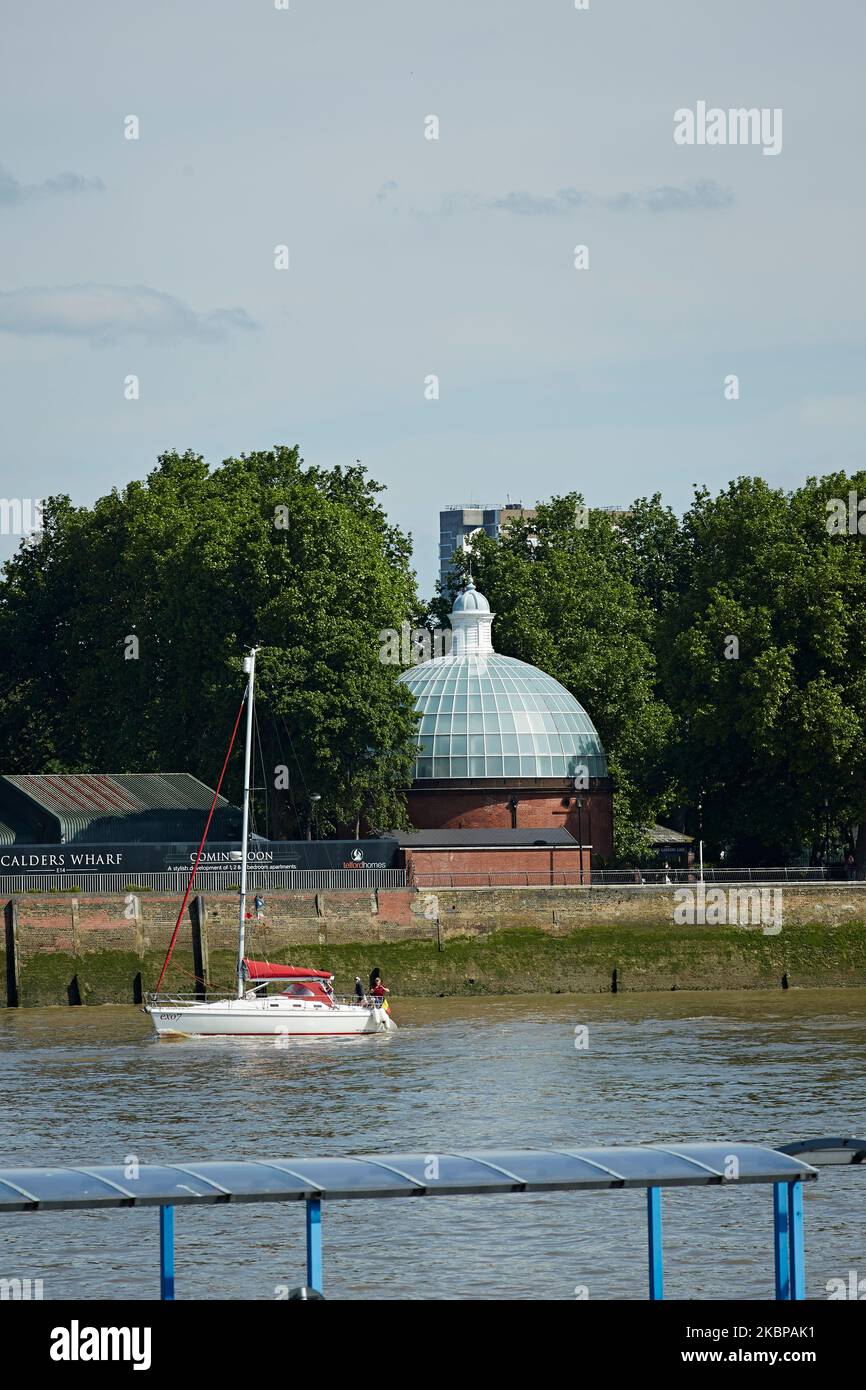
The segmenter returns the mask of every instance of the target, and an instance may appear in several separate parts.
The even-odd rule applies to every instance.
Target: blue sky
[[[291,0],[288,12],[265,0],[66,4],[50,0],[6,16],[0,87],[0,409],[4,426],[0,496],[40,496],[63,490],[82,503],[149,471],[162,449],[193,447],[213,462],[238,451],[296,441],[311,464],[363,461],[384,484],[389,514],[413,534],[421,590],[429,594],[437,571],[438,508],[454,502],[535,499],[577,487],[597,506],[656,491],[681,510],[697,481],[716,487],[742,472],[759,472],[781,486],[839,467],[862,467],[866,420],[862,59],[866,13],[855,0],[618,0],[594,0],[581,12],[568,0],[438,0]],[[672,140],[675,109],[707,104],[783,109],[783,151],[771,159],[754,146],[681,147]],[[590,270],[573,269],[574,245],[590,246]],[[274,246],[289,245],[290,270],[274,270]],[[723,399],[727,374],[740,376],[740,400]],[[424,377],[439,375],[440,400],[424,399]],[[440,140],[424,140],[427,115],[439,116]],[[124,399],[127,375],[140,377],[140,400]],[[124,139],[124,117],[139,117],[140,139]]]

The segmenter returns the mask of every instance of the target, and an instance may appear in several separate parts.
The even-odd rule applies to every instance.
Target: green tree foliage
[[[734,862],[783,859],[822,843],[829,824],[832,839],[855,845],[859,872],[866,872],[866,535],[866,512],[835,530],[829,526],[833,499],[847,517],[849,495],[866,499],[866,473],[836,473],[786,493],[756,478],[739,478],[715,495],[700,487],[682,522],[656,496],[639,499],[615,518],[590,510],[588,529],[576,524],[580,499],[573,494],[539,507],[537,520],[514,523],[497,542],[478,535],[473,544],[472,571],[497,612],[497,649],[538,665],[558,678],[586,707],[601,734],[615,779],[616,849],[621,856],[640,851],[640,827],[680,806],[694,834],[702,801],[704,834],[711,843],[729,846]],[[432,616],[443,622],[460,579],[430,607]],[[458,569],[465,574],[469,557],[457,556]]]
[[[306,469],[296,449],[279,448],[227,460],[213,471],[194,453],[163,455],[152,475],[83,509],[58,496],[45,505],[42,538],[19,549],[0,584],[0,765],[5,771],[190,770],[212,785],[241,694],[240,654],[260,643],[260,780],[274,809],[276,768],[285,766],[291,786],[275,829],[290,835],[305,833],[313,791],[321,794],[318,830],[352,827],[361,814],[372,826],[405,825],[404,790],[411,778],[414,720],[411,695],[396,680],[400,668],[379,662],[379,631],[419,617],[407,538],[389,524],[364,469]],[[584,705],[602,736],[615,782],[616,853],[625,858],[643,849],[642,827],[681,805],[696,831],[695,807],[702,796],[707,839],[732,846],[732,857],[778,858],[821,843],[827,823],[854,844],[861,873],[866,869],[866,538],[856,526],[828,527],[828,503],[866,497],[866,473],[836,473],[786,493],[756,478],[739,478],[714,496],[701,487],[681,523],[657,496],[639,499],[619,517],[591,510],[585,527],[577,493],[539,505],[535,520],[515,521],[498,541],[475,537],[472,570],[496,613],[496,648],[551,672]],[[427,620],[445,622],[458,581],[428,607]],[[238,758],[226,791],[239,795]],[[125,659],[135,637],[138,659]]]
[[[92,508],[76,508],[63,496],[46,503],[41,540],[23,546],[9,563],[0,592],[0,642],[4,655],[0,687],[0,763],[6,771],[123,770],[190,770],[213,785],[242,690],[241,654],[254,643],[261,644],[258,712],[261,760],[258,776],[273,807],[278,766],[286,765],[291,785],[279,831],[292,834],[306,831],[310,792],[320,793],[319,830],[352,825],[362,813],[373,825],[405,824],[404,788],[411,778],[414,720],[410,695],[396,683],[397,670],[379,662],[379,629],[396,626],[416,604],[409,540],[388,522],[364,468],[306,469],[296,448],[277,448],[229,459],[213,471],[194,453],[165,453],[150,476],[98,500]],[[227,790],[238,796],[240,773],[235,758]]]
[[[866,855],[866,542],[860,532],[832,534],[828,528],[828,500],[866,495],[866,473],[811,479],[793,494],[771,488],[758,478],[739,478],[714,498],[701,488],[683,522],[683,539],[688,552],[687,577],[679,603],[668,608],[660,650],[664,685],[678,719],[675,760],[693,804],[703,789],[710,836],[734,844],[795,853],[803,843],[821,843],[826,821],[855,838],[861,867]]]

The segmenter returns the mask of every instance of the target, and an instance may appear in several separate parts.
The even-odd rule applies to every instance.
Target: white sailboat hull
[[[272,1036],[276,1038],[296,1036],[331,1036],[380,1033],[396,1030],[396,1025],[388,1012],[379,1007],[338,1004],[331,1008],[320,1004],[265,997],[261,999],[230,999],[202,1002],[150,1002],[145,1006],[158,1036]]]

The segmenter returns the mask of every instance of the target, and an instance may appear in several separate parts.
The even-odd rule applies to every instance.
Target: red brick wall
[[[502,886],[541,885],[547,884],[580,885],[580,857],[578,849],[537,848],[514,849],[405,849],[404,854],[405,864],[410,876],[409,882],[420,887]],[[584,853],[584,882],[589,883],[590,858],[588,848]]]
[[[516,817],[518,827],[565,828],[578,839],[578,815],[574,803],[574,793],[569,794],[567,788],[499,788],[487,791],[476,788],[456,788],[440,791],[420,789],[416,784],[408,795],[408,812],[411,823],[418,829],[456,829],[509,828],[513,825],[509,802],[513,796],[518,802]],[[584,805],[580,813],[580,838],[584,844],[592,844],[594,856],[610,859],[613,853],[612,795],[609,790],[583,792]],[[562,805],[567,796],[569,807]]]

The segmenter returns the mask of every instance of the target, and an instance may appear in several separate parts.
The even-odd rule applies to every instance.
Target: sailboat
[[[351,1035],[391,1032],[397,1028],[385,999],[376,996],[342,999],[333,994],[333,976],[330,972],[278,964],[247,958],[245,952],[252,739],[256,657],[258,648],[253,647],[242,665],[248,678],[245,695],[246,713],[238,947],[235,994],[211,997],[160,992],[208,828],[206,827],[156,991],[145,996],[144,1012],[149,1015],[158,1036],[270,1036],[275,1037]],[[283,986],[275,993],[267,993],[271,985]],[[228,761],[227,753],[214,802]]]

